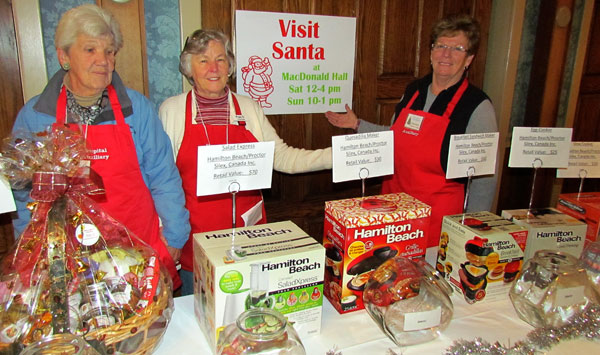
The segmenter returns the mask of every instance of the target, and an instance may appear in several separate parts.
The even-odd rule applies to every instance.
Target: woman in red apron
[[[56,32],[56,42],[58,58],[62,68],[53,76],[42,93],[28,102],[19,113],[12,132],[26,130],[33,132],[42,132],[51,125],[67,125],[81,131],[85,136],[90,153],[91,168],[102,178],[105,194],[99,202],[103,210],[125,226],[136,236],[155,249],[162,263],[171,274],[175,289],[181,284],[172,255],[178,258],[179,250],[189,236],[189,215],[184,207],[184,198],[180,179],[175,166],[167,137],[162,128],[152,105],[142,94],[126,88],[114,70],[116,52],[122,47],[122,36],[118,24],[112,15],[96,5],[83,5],[67,11],[59,22]],[[19,235],[30,219],[25,208],[27,200],[26,192],[16,195],[20,218],[14,222],[15,230]],[[164,228],[159,227],[159,211]],[[163,239],[172,244],[168,247]]]
[[[479,43],[479,27],[475,20],[465,14],[442,19],[434,26],[432,34],[431,55],[432,73],[408,85],[401,101],[396,108],[395,119],[391,128],[394,132],[394,175],[385,178],[382,187],[382,193],[404,192],[432,206],[432,212],[427,244],[428,247],[438,247],[442,218],[446,215],[461,213],[464,205],[465,187],[464,182],[445,179],[449,139],[452,134],[491,132],[497,131],[494,112],[488,97],[480,90],[468,83],[466,72],[474,57]],[[347,112],[342,114],[330,112],[325,113],[330,122],[338,127],[353,128],[361,132],[384,130],[388,126],[378,126],[358,119],[354,113],[347,107]],[[495,178],[488,179],[489,183],[477,185],[480,191],[470,191],[471,196],[476,195],[478,200],[472,206],[489,210],[495,193]]]
[[[190,224],[194,233],[232,228],[232,195],[228,193],[196,197],[198,146],[220,144],[229,144],[262,141],[275,141],[274,168],[279,171],[290,173],[311,171],[331,168],[331,149],[311,151],[289,147],[277,134],[265,116],[260,105],[250,98],[232,93],[227,86],[228,79],[234,70],[234,58],[227,38],[222,32],[211,30],[197,30],[187,40],[180,59],[180,70],[195,88],[189,92],[169,98],[161,106],[159,113],[166,132],[171,138],[186,197],[186,206],[190,212]],[[236,194],[236,226],[247,226],[266,222],[261,191],[243,191]],[[193,241],[191,236],[182,251],[181,261],[182,269],[180,273],[183,281],[182,295],[193,293]]]
[[[102,199],[97,201],[109,215],[126,226],[133,234],[150,245],[158,254],[162,264],[166,266],[174,282],[174,288],[179,288],[181,282],[175,268],[175,264],[160,234],[159,219],[151,194],[144,182],[138,161],[134,144],[129,125],[126,124],[116,92],[113,86],[109,85],[107,89],[110,102],[117,124],[97,125],[85,125],[82,129],[85,136],[88,149],[92,152],[103,152],[99,154],[93,154],[91,158],[91,168],[102,177],[105,193]],[[64,85],[57,102],[56,119],[56,125],[65,125],[66,107],[67,98],[66,89]]]

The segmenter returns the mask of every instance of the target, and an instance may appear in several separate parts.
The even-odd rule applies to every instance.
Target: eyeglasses
[[[453,53],[466,53],[468,50],[461,45],[455,46],[450,46],[445,44],[439,43],[433,43],[431,47],[433,51],[442,51],[448,49]]]

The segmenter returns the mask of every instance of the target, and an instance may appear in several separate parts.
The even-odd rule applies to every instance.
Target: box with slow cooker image
[[[279,311],[291,322],[301,338],[320,333],[321,324],[325,251],[322,245],[306,233],[291,221],[286,221],[234,229],[236,233],[231,229],[194,234],[194,307],[196,318],[210,345],[216,352],[216,345],[220,332],[229,324],[234,323],[240,314],[249,308],[266,307]],[[232,246],[232,237],[236,242]]]

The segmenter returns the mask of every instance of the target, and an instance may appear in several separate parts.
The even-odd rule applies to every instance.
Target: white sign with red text
[[[314,113],[330,111],[343,112],[345,104],[352,105],[352,98],[355,46],[356,19],[352,17],[343,17],[237,10],[236,15],[236,31],[237,93],[249,96],[259,103],[266,114],[283,114]]]

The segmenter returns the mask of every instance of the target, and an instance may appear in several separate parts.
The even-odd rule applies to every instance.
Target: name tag
[[[422,116],[417,115],[413,114],[409,114],[406,120],[405,124],[405,128],[418,131],[420,130],[424,117]]]
[[[236,115],[235,121],[236,121],[239,126],[244,126],[246,125],[246,121],[244,117],[245,116],[240,115]]]

